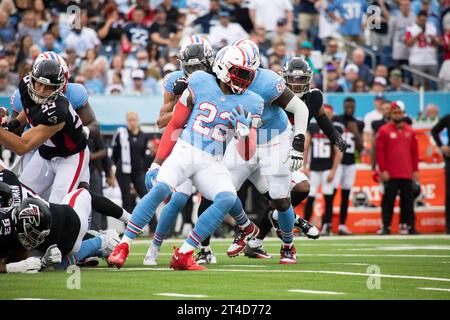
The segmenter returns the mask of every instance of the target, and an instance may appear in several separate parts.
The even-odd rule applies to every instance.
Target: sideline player
[[[251,83],[256,71],[245,57],[245,53],[237,47],[225,47],[217,54],[213,69],[216,77],[203,71],[194,72],[188,79],[188,89],[184,91],[176,106],[175,111],[163,136],[155,163],[162,166],[158,169],[152,169],[157,177],[157,182],[150,191],[139,203],[133,213],[121,242],[107,260],[119,268],[123,266],[129,253],[129,244],[141,232],[143,227],[154,214],[157,207],[175,188],[190,177],[197,188],[205,197],[213,200],[213,205],[200,217],[188,238],[181,247],[176,249],[170,263],[171,268],[182,270],[204,270],[205,268],[197,264],[192,257],[195,248],[220,225],[228,211],[245,227],[243,231],[246,237],[251,238],[259,232],[258,228],[248,219],[237,196],[231,177],[221,160],[226,147],[228,130],[230,122],[240,142],[246,144],[256,139],[255,131],[251,129],[260,117],[263,109],[263,99],[247,89]],[[174,131],[185,127],[180,137],[176,142],[173,136]]]
[[[16,119],[22,124],[27,123],[32,127],[20,137],[0,127],[0,143],[22,156],[38,147],[38,150],[24,169],[20,178],[21,182],[36,193],[41,194],[52,186],[49,202],[59,203],[65,195],[75,190],[88,167],[89,157],[89,151],[87,147],[87,138],[83,131],[82,122],[71,106],[68,100],[61,93],[66,83],[62,66],[58,62],[51,60],[44,60],[34,64],[31,73],[22,79],[19,85],[22,103],[24,108]]]

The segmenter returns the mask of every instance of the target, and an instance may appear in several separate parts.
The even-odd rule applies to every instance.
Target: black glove
[[[186,78],[182,77],[183,78],[179,78],[174,82],[173,87],[173,94],[177,96],[181,95],[187,87],[188,86]]]
[[[334,145],[338,148],[341,153],[344,153],[346,150],[348,146],[347,142],[344,139],[338,132],[334,132],[336,133],[333,135],[331,140]]]
[[[300,152],[304,152],[305,138],[306,137],[302,134],[299,134],[294,137],[292,145],[293,149]]]

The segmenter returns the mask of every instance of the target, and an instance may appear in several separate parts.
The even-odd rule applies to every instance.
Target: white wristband
[[[90,134],[90,130],[87,126],[83,126],[83,130],[85,133],[87,139],[89,139]]]
[[[149,170],[153,170],[158,169],[161,167],[159,164],[153,162],[150,167]]]

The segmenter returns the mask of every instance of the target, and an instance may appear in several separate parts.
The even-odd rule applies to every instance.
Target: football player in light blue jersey
[[[246,242],[257,235],[259,231],[255,224],[248,219],[237,196],[230,174],[222,162],[223,154],[231,128],[236,137],[237,145],[230,146],[242,150],[242,144],[252,149],[256,141],[256,124],[260,122],[260,118],[263,111],[264,102],[261,97],[247,89],[253,79],[255,70],[242,53],[242,49],[232,46],[223,48],[216,56],[213,68],[216,77],[203,71],[194,72],[188,79],[188,89],[184,91],[176,106],[174,114],[163,135],[157,155],[150,170],[157,173],[156,183],[150,191],[137,205],[120,244],[115,249],[107,261],[119,268],[123,266],[128,256],[130,243],[139,234],[155,213],[157,206],[179,185],[189,177],[204,197],[213,200],[212,204],[197,221],[194,229],[181,247],[176,249],[170,263],[171,268],[181,270],[204,270],[205,268],[197,264],[192,256],[195,248],[221,224],[226,214],[230,213],[242,227],[241,231],[242,241]],[[175,142],[176,130],[183,129],[181,135]],[[238,154],[248,159],[249,155]]]
[[[83,124],[83,129],[87,137],[91,136],[98,136],[100,133],[100,129],[99,124],[96,119],[95,114],[88,101],[88,95],[86,90],[83,85],[76,83],[68,83],[69,73],[69,69],[64,59],[56,53],[51,51],[42,52],[36,59],[34,63],[44,60],[52,60],[56,61],[62,66],[64,73],[66,83],[62,91],[80,118]],[[20,93],[17,88],[10,99],[10,104],[13,111],[12,120],[8,124],[8,129],[13,132],[20,133],[21,122],[22,123],[26,122],[24,113],[22,113],[22,103]],[[34,151],[17,158],[17,159],[13,166],[15,172],[20,173],[27,164],[34,153]],[[88,187],[89,183],[89,176],[87,173],[81,180],[80,187]]]

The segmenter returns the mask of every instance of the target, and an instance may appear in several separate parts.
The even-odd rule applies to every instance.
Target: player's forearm
[[[286,104],[285,110],[294,114],[294,133],[296,137],[299,134],[304,134],[305,136],[308,124],[309,111],[305,103],[299,98],[295,95],[293,95],[290,101]]]
[[[341,161],[341,154],[337,148],[335,146],[334,148],[334,155],[332,167],[331,169],[333,173],[335,173]]]
[[[25,154],[34,149],[30,147],[29,143],[22,138],[2,128],[0,130],[0,144],[16,153],[16,154],[21,155]]]
[[[162,111],[161,110],[160,115],[157,121],[157,125],[159,129],[165,128],[169,122],[172,117],[172,112],[164,111]]]

